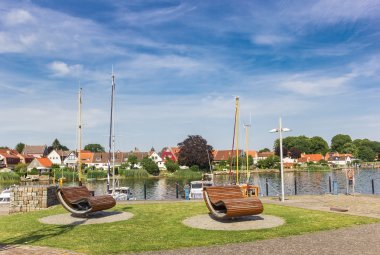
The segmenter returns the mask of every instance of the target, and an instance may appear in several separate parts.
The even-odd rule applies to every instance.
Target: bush
[[[145,178],[149,177],[149,176],[148,172],[144,169],[119,169],[119,173],[121,176],[125,176],[127,178]]]
[[[202,173],[200,172],[195,172],[188,169],[180,169],[175,172],[174,171],[173,177],[176,178],[183,179],[181,178],[192,179],[201,179],[202,177]]]
[[[66,181],[78,180],[78,173],[68,168],[65,168],[61,169],[55,169],[53,170],[53,174],[54,174],[56,179],[63,177],[67,180]]]
[[[145,170],[150,174],[154,175],[158,175],[159,173],[159,168],[155,162],[150,158],[148,157],[144,157],[141,162],[142,165]]]
[[[175,162],[169,159],[168,158],[165,164],[167,171],[172,173],[180,169],[179,165]]]
[[[4,173],[0,173],[0,181],[19,181],[20,179],[20,177],[17,173],[13,172],[2,172]]]
[[[87,170],[87,174],[86,177],[87,179],[94,178],[96,179],[107,178],[107,171],[101,170]]]
[[[190,170],[194,172],[199,172],[199,170],[200,170],[198,165],[194,165],[190,167]]]
[[[35,168],[31,169],[31,171],[29,173],[29,174],[34,175],[38,175],[39,174],[39,170]]]

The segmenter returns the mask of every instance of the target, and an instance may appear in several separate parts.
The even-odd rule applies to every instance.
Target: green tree
[[[369,147],[365,146],[362,146],[358,148],[358,158],[366,162],[373,162],[375,158],[376,155],[374,151]]]
[[[20,163],[16,165],[14,169],[14,171],[20,175],[21,175],[27,172],[27,164],[21,163]]]
[[[327,142],[321,137],[317,136],[313,136],[315,137],[310,138],[310,153],[316,154],[320,154],[325,155],[328,151],[329,147]]]
[[[355,157],[358,157],[358,149],[356,145],[352,142],[351,142],[344,144],[344,145],[342,149],[342,153],[351,154]]]
[[[310,138],[307,137],[302,135],[303,136],[299,136],[295,137],[296,136],[290,136],[283,139],[283,147],[289,149],[293,147],[295,147],[299,149],[300,151],[308,154],[311,153],[311,145]],[[274,146],[274,148],[280,147],[279,146],[279,139],[276,139]]]
[[[270,149],[268,148],[264,148],[260,150],[259,149],[259,153],[266,152],[270,152]]]
[[[179,148],[178,163],[181,165],[185,165],[190,167],[193,165],[198,165],[202,169],[209,169],[210,165],[213,161],[213,153],[212,155],[213,147],[210,145],[208,145],[206,140],[199,135],[189,135],[184,141],[178,144]]]
[[[144,157],[141,161],[141,164],[144,169],[150,174],[154,175],[158,175],[160,171],[158,166],[152,159],[148,157]]]
[[[105,152],[104,146],[103,148],[100,144],[88,144],[84,147],[84,151],[85,150],[93,152]]]
[[[257,167],[261,169],[279,169],[280,167],[280,158],[278,156],[274,155],[262,160],[259,160],[257,163]]]
[[[25,146],[25,144],[20,142],[20,143],[17,144],[15,148],[17,152],[22,153],[23,150]]]
[[[133,155],[129,155],[128,158],[128,162],[130,166],[131,169],[135,169],[135,165],[139,164],[138,163],[138,161],[137,156],[132,154]]]
[[[352,142],[352,140],[350,136],[349,135],[339,134],[333,137],[331,141],[331,151],[335,151],[341,153],[345,144],[348,143]]]
[[[179,165],[175,162],[172,160],[168,158],[167,157],[165,164],[165,166],[167,170],[168,171],[172,173],[180,169]]]

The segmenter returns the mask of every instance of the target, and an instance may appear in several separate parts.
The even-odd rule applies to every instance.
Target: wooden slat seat
[[[77,187],[65,187],[57,189],[57,195],[58,199],[64,208],[70,212],[75,215],[86,215],[92,212],[94,212],[109,209],[116,205],[116,201],[112,196],[108,195],[92,196],[91,192],[84,186],[79,186]]]
[[[224,219],[259,214],[263,212],[263,206],[260,200],[256,197],[244,197],[240,187],[236,185],[232,186],[219,186],[205,187],[203,191],[204,195],[204,199],[207,207],[213,216],[220,219]]]

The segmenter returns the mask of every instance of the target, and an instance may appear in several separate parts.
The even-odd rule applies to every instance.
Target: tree
[[[295,147],[302,151],[300,152],[308,153],[306,154],[311,153],[311,148],[310,150],[311,145],[310,142],[310,138],[309,138],[305,136],[301,136],[293,137],[295,136],[290,136],[283,139],[283,146],[288,149],[294,147]],[[276,139],[274,146],[274,148],[280,147],[279,146],[279,139]]]
[[[283,157],[287,157],[288,153],[288,149],[287,148],[283,146],[282,153],[283,153]],[[280,148],[279,146],[275,148],[275,155],[280,156]]]
[[[315,137],[310,138],[310,153],[315,154],[320,154],[325,155],[328,151],[329,147],[327,142],[321,137],[317,136],[313,136]]]
[[[259,153],[266,152],[270,152],[270,149],[266,148],[262,148],[264,149],[259,150]]]
[[[210,165],[213,161],[213,153],[212,155],[213,147],[210,145],[208,145],[206,140],[199,135],[189,135],[184,141],[178,144],[180,152],[179,151],[178,162],[181,165],[185,165],[190,167],[193,165],[198,165],[202,169],[209,169]]]
[[[302,153],[298,148],[294,147],[293,147],[289,149],[289,153],[291,158],[296,159],[300,158]]]
[[[348,143],[352,142],[352,140],[350,136],[349,135],[339,134],[333,137],[331,141],[331,151],[335,151],[341,153],[345,144]]]
[[[358,147],[352,142],[348,143],[347,143],[343,146],[342,151],[342,153],[352,154],[354,157],[358,157]]]
[[[168,158],[167,157],[165,164],[165,166],[167,170],[168,171],[172,173],[180,169],[179,165],[175,162],[172,160]]]
[[[280,158],[278,156],[274,155],[275,156],[269,156],[268,158],[261,160],[258,161],[257,166],[258,168],[263,169],[279,169],[280,167]]]
[[[25,144],[20,142],[20,143],[17,144],[15,148],[17,152],[22,153],[23,149],[24,151]]]
[[[135,164],[136,166],[138,162],[137,156],[132,154],[133,155],[128,156],[128,163],[130,164],[130,168],[133,169],[135,168]]]
[[[89,144],[85,146],[84,149],[85,150],[93,152],[105,152],[104,146],[103,148],[100,144]]]
[[[150,174],[154,175],[158,175],[160,171],[159,172],[159,167],[157,165],[152,159],[148,157],[144,157],[141,161],[141,164],[144,169]]]
[[[27,164],[21,163],[20,163],[16,165],[14,170],[16,173],[23,174],[27,172]]]
[[[375,153],[370,147],[362,146],[358,148],[358,158],[364,161],[369,162],[373,162],[375,158],[376,154]]]
[[[65,151],[70,150],[65,146],[60,144],[59,140],[56,138],[52,143],[52,145],[47,148],[49,154],[52,150],[61,150]]]

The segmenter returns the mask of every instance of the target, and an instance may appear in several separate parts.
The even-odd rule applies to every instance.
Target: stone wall
[[[20,186],[12,188],[11,193],[11,198],[9,210],[9,213],[26,212],[40,210],[59,203],[56,196],[56,192],[57,186]]]

